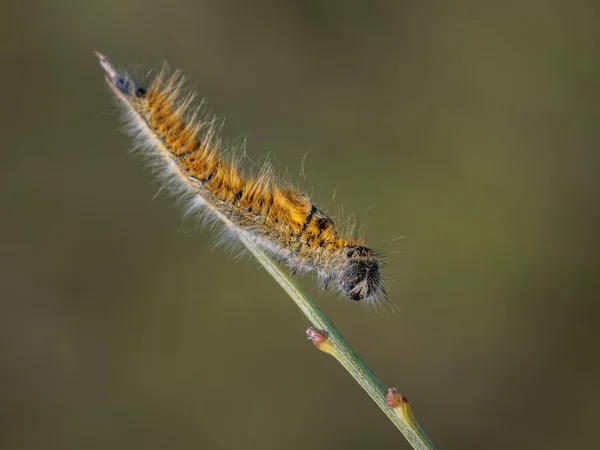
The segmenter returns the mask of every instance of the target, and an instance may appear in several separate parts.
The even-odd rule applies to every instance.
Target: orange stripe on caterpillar
[[[340,236],[332,219],[316,207],[307,195],[290,186],[278,186],[266,169],[258,177],[246,178],[235,161],[225,159],[222,155],[214,121],[202,121],[189,111],[194,95],[181,99],[182,82],[178,73],[168,76],[164,69],[148,86],[140,86],[125,72],[117,70],[103,54],[95,53],[105,71],[107,83],[126,108],[126,119],[136,135],[144,140],[146,155],[155,157],[158,167],[166,173],[173,187],[182,195],[191,209],[203,207],[208,215],[220,219],[232,233],[245,233],[276,258],[289,266],[292,272],[313,270],[317,272],[324,287],[332,281],[339,291],[354,300],[374,301],[387,298],[381,277],[379,255],[352,236]]]

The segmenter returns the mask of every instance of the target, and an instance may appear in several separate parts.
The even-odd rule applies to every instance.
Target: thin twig
[[[435,449],[434,445],[415,419],[407,400],[394,388],[388,389],[371,371],[342,336],[330,320],[309,295],[268,256],[259,246],[246,236],[240,234],[240,239],[266,270],[284,289],[315,328],[307,329],[307,334],[317,348],[334,356],[368,394],[402,433],[414,449]]]

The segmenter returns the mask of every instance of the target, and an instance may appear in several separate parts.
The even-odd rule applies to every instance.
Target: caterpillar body
[[[143,152],[149,156],[168,177],[171,189],[182,195],[190,211],[203,210],[208,217],[219,219],[233,235],[242,233],[251,238],[274,257],[288,266],[293,273],[315,270],[324,289],[330,284],[352,300],[374,302],[387,299],[380,271],[380,256],[353,236],[340,236],[333,221],[311,201],[309,196],[288,185],[280,187],[266,169],[254,177],[245,177],[234,159],[225,157],[216,134],[214,121],[206,120],[189,111],[193,95],[182,98],[182,83],[179,74],[168,75],[166,69],[145,85],[134,81],[128,72],[117,70],[105,56],[96,52],[100,64],[106,73],[106,81],[124,108],[126,121],[133,131],[143,142]]]

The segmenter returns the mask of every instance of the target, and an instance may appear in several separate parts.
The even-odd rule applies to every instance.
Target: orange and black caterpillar
[[[333,280],[337,289],[354,301],[387,299],[381,278],[379,255],[352,236],[342,237],[338,234],[334,222],[313,204],[308,196],[289,186],[279,187],[265,169],[255,178],[246,178],[235,162],[226,160],[220,150],[220,142],[215,135],[214,121],[204,121],[188,111],[193,95],[181,99],[181,82],[178,74],[167,76],[164,70],[146,86],[134,81],[128,73],[117,70],[103,54],[95,53],[106,74],[106,81],[125,108],[127,121],[135,135],[143,140],[144,153],[154,156],[157,166],[171,180],[171,187],[181,195],[191,211],[205,209],[209,217],[220,219],[233,234],[245,233],[277,259],[288,265],[292,272],[315,270],[324,288]]]

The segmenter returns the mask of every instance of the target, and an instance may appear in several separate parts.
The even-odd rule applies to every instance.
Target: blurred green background
[[[0,449],[377,449],[410,448],[402,436],[333,359],[315,350],[303,333],[309,324],[285,294],[249,257],[237,260],[224,248],[211,249],[211,234],[184,220],[171,200],[152,200],[157,188],[139,160],[126,155],[131,142],[119,131],[118,114],[92,51],[101,50],[119,65],[144,72],[166,61],[184,70],[218,116],[228,118],[223,134],[233,138],[249,134],[248,155],[256,161],[270,151],[295,176],[306,153],[306,182],[318,204],[327,205],[334,191],[347,212],[358,212],[373,247],[405,235],[385,248],[394,255],[386,274],[398,312],[385,314],[319,291],[310,275],[302,281],[377,375],[407,396],[420,422],[440,449],[596,448],[600,397],[597,241],[600,218],[598,164],[600,84],[600,7],[592,1],[450,2],[388,1],[171,1],[113,0],[101,2],[28,0],[2,2],[0,202]]]

